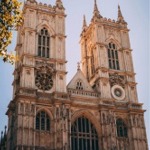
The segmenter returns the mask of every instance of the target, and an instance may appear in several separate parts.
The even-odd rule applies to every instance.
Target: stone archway
[[[96,119],[93,115],[93,114],[88,111],[82,110],[77,112],[72,116],[71,133],[71,150],[98,150],[100,149],[100,145],[99,136],[100,128],[97,120]]]

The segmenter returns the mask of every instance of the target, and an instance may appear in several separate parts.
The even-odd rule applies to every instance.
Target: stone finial
[[[81,70],[80,69],[80,62],[78,62],[77,65],[77,71]]]
[[[85,14],[83,17],[83,25],[82,29],[84,30],[87,26]]]
[[[125,23],[124,18],[121,11],[120,6],[118,3],[118,17],[117,21],[120,22]]]
[[[56,7],[61,8],[59,9],[64,8],[63,5],[62,1],[60,0],[56,0]]]
[[[96,18],[102,18],[102,16],[101,16],[97,6],[97,2],[98,1],[94,0],[94,6],[93,17]]]

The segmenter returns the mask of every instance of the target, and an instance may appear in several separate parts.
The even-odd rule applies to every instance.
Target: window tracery
[[[36,116],[36,130],[38,130],[49,131],[50,129],[50,119],[47,113],[43,111],[40,111]]]
[[[119,61],[118,55],[118,51],[116,45],[115,44],[111,42],[111,43],[108,44],[108,54],[109,68],[111,69],[120,70]]]
[[[117,128],[117,136],[120,137],[127,137],[127,127],[123,120],[119,118],[119,120],[118,118],[116,122]]]
[[[79,90],[83,90],[83,84],[81,80],[78,80],[76,84],[76,89]]]
[[[95,128],[91,122],[86,118],[83,116],[79,118],[72,124],[71,129],[71,149],[74,150],[97,150],[99,149],[98,142],[98,136]]]
[[[42,28],[44,29],[41,29],[40,33],[38,35],[38,56],[43,57],[49,58],[50,48],[50,37],[47,29],[46,28]]]

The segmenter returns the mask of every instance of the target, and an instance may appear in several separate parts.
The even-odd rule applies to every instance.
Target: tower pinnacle
[[[87,26],[85,14],[83,17],[83,25],[82,29],[84,30]]]
[[[56,0],[56,6],[59,8],[64,8],[63,5],[62,1],[60,0]]]
[[[124,23],[124,21],[125,23],[124,18],[121,11],[120,6],[118,3],[118,20],[117,18],[118,22],[120,22]]]
[[[93,17],[99,18],[103,17],[100,15],[100,13],[97,6],[97,2],[98,1],[94,0],[94,6]]]

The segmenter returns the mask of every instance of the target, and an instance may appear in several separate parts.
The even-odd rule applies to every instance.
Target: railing
[[[94,92],[87,91],[81,90],[72,89],[68,89],[68,93],[72,95],[77,95],[88,96],[95,97],[99,97],[99,94],[98,94]]]
[[[129,107],[129,108],[134,109],[142,109],[142,104],[137,104],[139,103],[136,104],[135,102],[134,104],[130,104]]]

